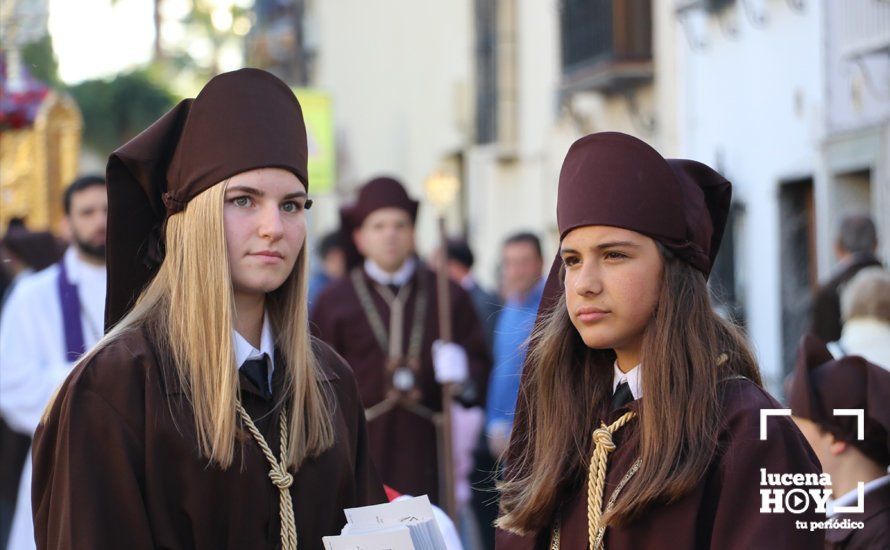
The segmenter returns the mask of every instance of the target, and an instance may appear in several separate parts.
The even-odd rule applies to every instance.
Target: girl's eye
[[[627,258],[627,257],[624,253],[614,251],[610,251],[605,254],[605,258],[609,260],[615,260]]]
[[[239,196],[231,199],[232,204],[238,207],[249,207],[252,203],[250,197],[246,196]]]
[[[570,267],[576,265],[579,261],[577,257],[573,256],[571,256],[563,258],[563,262],[566,267]]]
[[[303,204],[299,202],[295,201],[289,201],[282,204],[281,207],[282,210],[287,213],[295,213],[303,210]]]

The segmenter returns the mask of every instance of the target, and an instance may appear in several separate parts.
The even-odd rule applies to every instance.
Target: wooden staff
[[[447,269],[447,237],[445,215],[446,209],[452,202],[460,185],[456,178],[437,172],[427,180],[426,185],[429,200],[437,207],[441,257],[437,271],[437,297],[439,320],[439,339],[445,342],[453,341],[452,331],[449,283]],[[440,471],[440,493],[443,499],[444,509],[455,523],[458,523],[455,495],[455,478],[453,453],[452,408],[455,391],[454,384],[447,384],[442,386],[442,411],[439,415],[436,424],[439,434],[438,454]]]
[[[443,470],[440,476],[440,492],[443,496],[445,509],[453,521],[457,524],[457,507],[455,497],[455,483],[452,436],[452,408],[455,390],[454,384],[447,384],[442,387],[442,410],[439,425],[440,434],[439,457],[440,466]],[[437,269],[437,296],[439,319],[439,339],[450,343],[453,339],[452,333],[449,282],[447,271],[446,251],[447,237],[444,215],[440,214],[438,221],[441,245],[440,251],[442,256]]]

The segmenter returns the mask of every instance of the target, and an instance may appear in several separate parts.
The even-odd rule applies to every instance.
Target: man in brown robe
[[[831,476],[832,501],[827,510],[825,547],[832,549],[890,549],[890,436],[890,373],[858,356],[832,357],[824,343],[809,335],[804,337],[790,392],[790,404],[796,421],[821,461],[825,472]],[[861,412],[863,420],[860,434],[857,416],[837,414],[843,409]],[[862,511],[849,510],[862,504]]]
[[[475,312],[470,296],[456,284],[449,283],[451,321],[454,343],[440,343],[439,312],[436,290],[436,276],[414,254],[414,227],[418,203],[410,199],[401,183],[391,178],[376,178],[363,187],[355,204],[341,212],[344,237],[351,270],[347,276],[326,288],[313,305],[311,320],[314,333],[340,353],[354,370],[367,414],[371,455],[384,483],[403,493],[417,495],[428,494],[433,502],[439,502],[439,469],[437,433],[432,416],[442,410],[442,383],[458,383],[462,388],[461,398],[466,405],[483,403],[491,360],[484,331]]]

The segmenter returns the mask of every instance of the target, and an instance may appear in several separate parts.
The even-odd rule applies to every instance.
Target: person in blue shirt
[[[342,238],[339,231],[335,230],[324,235],[319,243],[317,254],[320,264],[314,268],[309,280],[308,293],[308,301],[311,306],[315,302],[315,298],[332,282],[342,277],[345,273],[346,261],[342,243]]]
[[[527,340],[533,328],[544,285],[542,276],[543,262],[541,247],[538,237],[531,233],[524,232],[513,235],[505,240],[502,251],[502,290],[505,300],[504,306],[498,317],[494,333],[494,367],[490,380],[486,411],[486,434],[491,455],[497,459],[506,448],[509,440]]]

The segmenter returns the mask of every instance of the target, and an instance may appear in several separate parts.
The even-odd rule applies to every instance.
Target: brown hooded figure
[[[362,187],[355,203],[341,210],[342,233],[347,250],[348,275],[325,289],[313,305],[311,318],[314,334],[326,342],[347,360],[355,372],[363,404],[367,411],[371,455],[384,483],[402,493],[414,495],[428,494],[434,503],[440,500],[440,476],[437,454],[437,434],[431,417],[442,410],[442,393],[434,365],[434,344],[440,337],[435,274],[414,255],[413,228],[419,204],[409,197],[401,183],[390,177],[377,177]],[[477,317],[470,296],[459,286],[451,283],[449,293],[454,343],[464,350],[468,369],[462,401],[469,405],[481,404],[484,399],[491,361],[483,329]],[[356,245],[357,233],[377,224],[389,235],[374,241],[380,246],[370,254],[386,256],[392,249],[399,249],[388,274],[369,257],[363,257]]]
[[[833,357],[823,342],[812,335],[805,335],[801,343],[796,369],[790,385],[789,399],[792,412],[822,462],[825,472],[832,477],[833,501],[828,510],[828,525],[825,536],[825,547],[833,549],[884,549],[890,547],[890,476],[887,472],[890,458],[890,372],[857,356]],[[858,507],[861,498],[862,512],[840,511],[838,507]],[[857,483],[862,483],[863,493],[859,497]],[[844,411],[859,412],[861,417]]]
[[[37,548],[205,548],[323,548],[322,536],[338,534],[344,523],[343,509],[386,501],[382,486],[368,454],[364,415],[352,373],[340,356],[309,334],[306,292],[305,208],[309,208],[306,135],[301,109],[292,91],[275,76],[257,69],[244,69],[213,77],[195,99],[187,99],[109,157],[107,176],[109,197],[107,335],[74,369],[47,410],[34,438],[33,510]]]
[[[609,132],[582,137],[571,146],[560,173],[557,212],[561,248],[552,268],[526,358],[501,493],[501,510],[497,546],[506,549],[561,548],[813,548],[820,543],[822,533],[796,529],[795,521],[816,520],[815,512],[775,514],[761,513],[760,471],[818,473],[819,463],[794,423],[786,417],[772,418],[767,427],[767,441],[759,440],[760,410],[781,407],[762,387],[754,358],[741,334],[711,310],[706,282],[719,247],[730,203],[731,183],[706,165],[690,160],[666,159],[644,142],[624,134]]]

